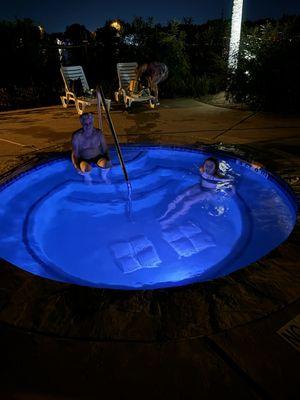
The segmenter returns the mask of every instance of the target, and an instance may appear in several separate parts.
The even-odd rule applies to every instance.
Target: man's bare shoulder
[[[94,127],[94,132],[93,130],[94,134],[96,134],[101,135],[102,137],[103,133],[99,128]]]
[[[83,130],[81,129],[80,129],[76,131],[72,134],[72,142],[77,142],[82,135]]]

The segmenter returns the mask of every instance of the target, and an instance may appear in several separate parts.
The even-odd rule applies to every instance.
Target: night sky
[[[106,20],[110,19],[119,18],[130,22],[134,16],[140,16],[144,17],[153,16],[156,22],[164,23],[169,20],[175,18],[180,20],[184,17],[192,17],[195,23],[202,23],[210,19],[220,18],[223,13],[226,18],[230,15],[232,0],[175,0],[171,1],[153,0],[111,0],[113,1],[105,0],[46,0],[42,2],[39,0],[6,0],[1,4],[0,19],[31,18],[38,24],[43,25],[48,32],[55,32],[64,31],[66,26],[76,22],[85,25],[89,30],[93,30],[98,27],[103,26]],[[283,14],[300,14],[300,0],[244,0],[244,19],[251,19],[253,20],[268,17],[279,17]]]

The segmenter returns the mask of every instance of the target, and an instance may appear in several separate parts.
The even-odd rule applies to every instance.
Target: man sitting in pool
[[[79,172],[86,173],[92,170],[92,163],[103,169],[107,169],[111,167],[111,164],[108,153],[108,148],[103,133],[98,129],[94,127],[94,118],[92,113],[83,113],[80,117],[82,128],[72,134],[72,162],[74,166]]]
[[[211,157],[207,159],[199,169],[200,174],[202,178],[200,186],[198,183],[188,188],[174,199],[168,206],[166,211],[159,219],[161,226],[164,228],[170,225],[180,217],[186,215],[192,206],[198,203],[212,199],[214,192],[213,190],[204,190],[207,189],[216,189],[221,184],[232,180],[220,174],[219,169],[219,163],[217,159]]]

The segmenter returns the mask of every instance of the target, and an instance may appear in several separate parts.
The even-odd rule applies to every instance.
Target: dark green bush
[[[53,34],[41,33],[38,27],[29,19],[12,22],[0,21],[0,44],[6,57],[0,68],[0,108],[26,107],[59,103],[59,94],[63,91],[63,83],[59,72],[60,61],[56,39],[68,40],[70,45],[64,48],[63,65],[83,65],[91,87],[101,84],[108,96],[112,96],[118,85],[116,70],[117,62],[135,61],[139,63],[158,61],[166,63],[169,68],[169,79],[160,86],[160,97],[199,96],[209,93],[214,93],[225,88],[226,62],[223,52],[226,23],[222,21],[211,21],[204,25],[194,25],[191,20],[185,20],[181,23],[173,21],[164,26],[154,23],[153,19],[135,18],[131,24],[121,21],[122,29],[120,33],[110,27],[110,20],[101,28],[92,33],[80,24],[69,25],[64,33]]]
[[[172,21],[164,26],[154,23],[153,19],[135,18],[130,24],[120,20],[122,28],[120,32],[112,28],[109,20],[105,25],[94,32],[90,32],[81,24],[74,24],[68,27],[64,33],[49,34],[42,32],[30,19],[18,20],[12,22],[0,21],[0,45],[4,55],[0,68],[0,109],[46,105],[59,103],[59,97],[64,88],[59,70],[61,61],[64,65],[82,65],[91,88],[101,83],[107,96],[111,97],[118,86],[116,63],[135,61],[139,63],[154,61],[164,62],[169,67],[169,78],[160,85],[160,97],[174,97],[183,96],[198,97],[209,94],[214,94],[227,88],[228,95],[236,101],[248,103],[251,107],[273,110],[297,110],[299,102],[300,40],[300,17],[285,17],[278,21],[247,22],[243,24],[241,51],[237,71],[228,78],[227,61],[229,30],[230,22],[222,20],[213,20],[201,25],[193,24],[192,19],[186,19],[181,22]],[[62,59],[59,55],[56,38],[69,42],[63,48]]]
[[[284,19],[278,22],[264,22],[250,32],[246,33],[245,32],[237,70],[231,77],[229,81],[228,92],[236,102],[245,102],[254,108],[275,111],[299,111],[300,97],[300,22],[300,18],[296,18]]]

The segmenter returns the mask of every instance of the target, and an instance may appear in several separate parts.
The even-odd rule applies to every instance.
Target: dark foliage
[[[300,17],[285,17],[278,21],[261,21],[255,26],[244,26],[242,47],[237,71],[229,78],[228,94],[236,101],[248,103],[252,108],[276,111],[299,111],[300,97]]]
[[[202,25],[194,24],[191,19],[185,19],[181,22],[173,21],[164,26],[154,23],[153,19],[135,18],[130,24],[120,20],[121,31],[111,28],[111,20],[94,32],[89,32],[83,25],[75,24],[67,27],[64,33],[47,34],[28,19],[12,21],[0,21],[0,43],[3,54],[0,75],[0,109],[37,106],[59,103],[59,97],[63,92],[63,82],[59,72],[60,65],[82,65],[91,88],[101,83],[107,96],[111,98],[118,85],[116,67],[116,63],[134,61],[141,63],[152,61],[161,61],[169,66],[169,78],[160,85],[160,97],[172,97],[185,96],[198,97],[228,89],[228,95],[235,100],[248,103],[254,107],[269,109],[294,110],[299,102],[299,52],[300,48],[299,17],[286,17],[278,21],[259,21],[255,23],[246,22],[243,26],[243,39],[238,70],[228,80],[227,56],[230,22],[223,20],[214,20]]]

